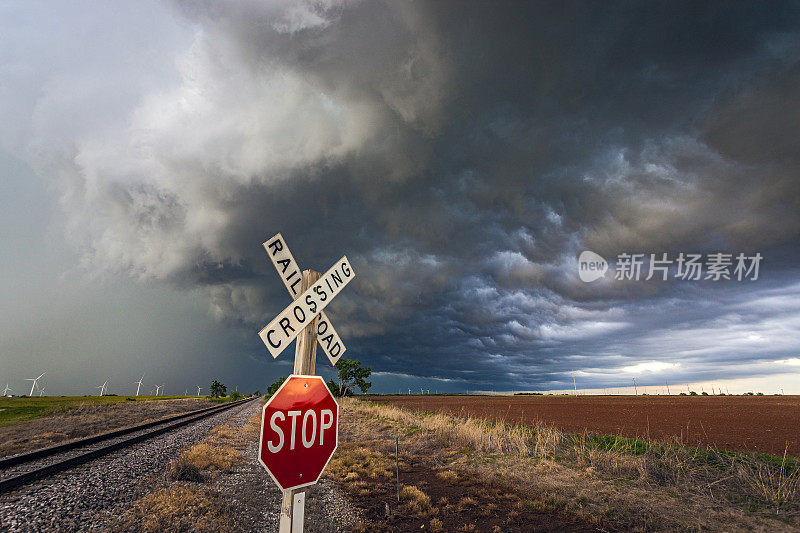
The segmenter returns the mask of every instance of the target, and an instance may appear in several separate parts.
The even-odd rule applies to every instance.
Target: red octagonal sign
[[[338,445],[338,405],[320,376],[291,375],[265,405],[263,410],[259,451],[259,460],[282,490],[301,488],[317,482]]]

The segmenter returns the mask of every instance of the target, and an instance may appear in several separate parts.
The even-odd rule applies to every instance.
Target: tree
[[[268,388],[266,396],[269,398],[273,396],[289,376],[284,376],[279,378],[271,384]]]
[[[216,380],[214,380],[211,385],[210,389],[210,393],[212,397],[216,398],[217,397],[221,397],[226,396],[227,392],[227,387],[223,384]]]
[[[333,394],[340,397],[354,394],[354,387],[358,387],[363,394],[371,387],[371,382],[365,381],[371,374],[371,367],[361,367],[361,362],[357,360],[340,359],[335,366],[338,373],[338,382],[332,378],[327,384]]]

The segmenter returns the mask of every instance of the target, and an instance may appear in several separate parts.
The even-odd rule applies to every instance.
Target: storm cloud
[[[260,244],[280,231],[302,267],[323,271],[346,252],[358,276],[327,310],[352,354],[386,375],[447,380],[464,389],[537,389],[564,386],[576,372],[587,383],[603,386],[630,378],[691,381],[783,372],[800,347],[800,289],[796,283],[800,218],[800,11],[797,3],[620,3],[346,2],[176,2],[167,6],[187,38],[153,53],[153,66],[126,70],[124,57],[110,74],[90,69],[80,75],[44,76],[28,108],[19,109],[22,143],[4,142],[47,179],[60,197],[66,235],[87,273],[205,292],[211,315],[229,327],[256,332],[289,302]],[[590,249],[610,260],[622,253],[761,253],[765,258],[758,281],[579,281],[576,256]]]

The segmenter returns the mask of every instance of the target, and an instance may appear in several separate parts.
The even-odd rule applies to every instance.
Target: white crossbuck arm
[[[299,295],[299,291],[302,274],[302,270],[294,258],[281,234],[279,233],[264,242],[263,245],[284,284],[292,297],[296,299]],[[322,311],[317,326],[318,342],[331,363],[334,367],[346,350],[345,346],[326,314]]]
[[[310,323],[355,276],[354,272],[347,258],[343,256],[309,288],[301,294],[271,322],[258,333],[261,338],[275,359],[297,336],[304,327]]]

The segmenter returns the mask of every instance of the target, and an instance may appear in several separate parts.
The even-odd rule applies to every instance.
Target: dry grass
[[[235,465],[245,460],[242,451],[259,435],[261,416],[258,412],[252,416],[240,427],[234,427],[229,423],[213,428],[201,442],[185,450],[181,456],[170,462],[166,469],[164,477],[156,481],[156,489],[134,503],[133,507],[108,527],[113,531],[180,532],[184,531],[203,532],[230,531],[231,522],[226,515],[225,505],[219,495],[202,484],[220,473],[229,471]],[[167,486],[158,486],[165,482]]]
[[[220,445],[213,441],[205,441],[194,446],[184,453],[185,459],[199,470],[204,470],[217,469],[223,471],[229,471],[234,464],[243,460],[243,456],[239,451],[232,447],[227,445]]]
[[[786,467],[787,457],[785,452],[780,467],[776,468],[760,462],[743,462],[738,464],[736,478],[745,482],[755,494],[759,495],[761,499],[777,509],[796,503],[800,497],[800,469],[796,468],[792,470]]]
[[[346,490],[363,498],[370,494],[370,481],[389,479],[393,474],[394,464],[383,454],[365,445],[356,445],[349,443],[341,443],[336,453],[328,465],[325,475],[343,485]]]
[[[344,482],[351,482],[362,478],[377,479],[384,479],[393,476],[394,463],[389,460],[387,456],[372,448],[362,445],[355,445],[348,443],[342,443],[326,469],[327,476]]]
[[[170,462],[160,483],[167,482],[166,486],[159,487],[134,503],[132,508],[108,527],[113,531],[177,531],[191,531],[204,532],[229,531],[231,522],[227,516],[225,506],[221,498],[202,483],[222,472],[229,471],[233,466],[245,459],[242,450],[257,437],[262,421],[259,413],[250,417],[242,427],[232,427],[230,423],[218,426],[211,430],[203,441],[189,448],[178,458]]]
[[[469,446],[481,453],[509,453],[517,455],[526,455],[530,452],[528,435],[524,429],[517,427],[508,427],[502,424],[495,424],[479,419],[460,419],[454,424],[454,417],[446,415],[436,414],[421,416],[413,412],[388,405],[374,405],[361,402],[358,406],[359,409],[376,417],[388,419],[411,427],[433,432],[447,440]]]
[[[365,414],[382,422],[398,425],[405,431],[407,438],[433,439],[440,450],[445,445],[459,450],[437,475],[444,479],[451,476],[450,472],[465,468],[489,478],[496,477],[530,487],[535,496],[529,504],[542,512],[566,508],[588,518],[600,518],[645,529],[745,529],[777,531],[800,523],[800,467],[795,459],[773,460],[757,455],[652,443],[634,439],[566,434],[546,425],[530,428],[437,414],[416,413],[389,405],[378,405],[347,399],[341,403],[343,408]]]
[[[431,510],[432,507],[430,497],[417,487],[412,485],[410,486],[403,486],[400,492],[402,500],[408,510],[417,515],[423,514]]]
[[[151,533],[167,531],[174,532],[214,532],[227,530],[228,523],[225,517],[224,507],[219,498],[209,490],[194,485],[174,484],[168,487],[160,489],[135,502],[132,508],[111,527],[111,531],[139,531]]]
[[[260,417],[258,421],[258,426],[254,429],[253,416],[243,428],[233,428],[228,425],[216,426],[203,441],[184,452],[180,458],[172,462],[168,469],[168,478],[175,480],[181,480],[183,476],[192,476],[192,470],[199,472],[205,471],[228,472],[235,465],[243,462],[245,458],[242,452],[257,433],[260,426]],[[195,479],[185,479],[194,481]]]
[[[166,479],[174,481],[202,482],[204,479],[201,471],[195,464],[188,460],[184,455],[171,461],[168,465],[166,473]]]
[[[437,472],[436,476],[445,481],[449,482],[453,482],[457,480],[458,476],[457,472],[450,470],[446,470]]]
[[[477,505],[477,501],[474,499],[470,497],[463,497],[458,503],[458,505],[459,509],[463,509],[469,507],[471,507]]]

